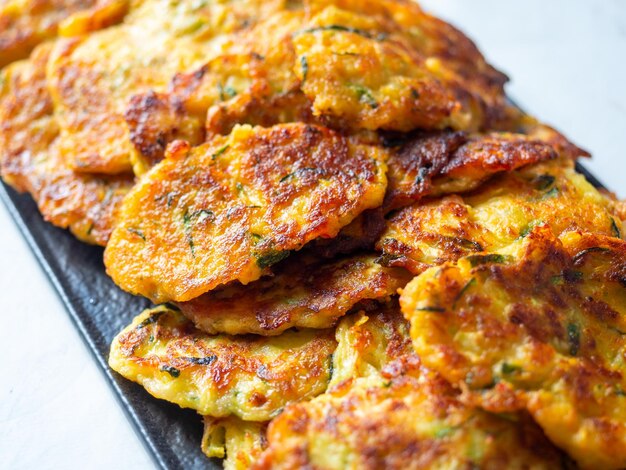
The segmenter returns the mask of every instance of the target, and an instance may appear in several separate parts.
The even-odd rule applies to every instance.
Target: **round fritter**
[[[211,333],[278,335],[288,328],[328,328],[356,304],[363,300],[384,298],[393,295],[411,279],[411,275],[401,268],[385,268],[376,263],[376,255],[361,255],[333,261],[320,260],[310,256],[293,255],[274,270],[274,276],[259,280],[246,286],[234,285],[210,292],[190,301],[177,304],[185,316],[192,320],[199,329]]]
[[[217,137],[207,144],[191,149],[181,142],[173,146],[168,157],[146,174],[124,201],[119,226],[114,232],[105,252],[107,271],[116,283],[126,290],[159,301],[186,301],[234,280],[245,284],[260,278],[269,266],[285,258],[291,250],[298,250],[317,237],[332,238],[362,211],[380,206],[386,186],[384,149],[355,143],[325,128],[302,124],[293,124],[264,128],[238,127],[227,137]]]
[[[60,34],[67,36],[81,34],[108,26],[120,20],[126,12],[129,2],[125,0],[3,0],[0,4],[0,68],[14,61],[27,58],[30,52],[39,44]]]
[[[457,392],[440,377],[422,367],[412,349],[407,323],[398,310],[397,302],[391,302],[370,312],[363,312],[343,318],[337,328],[338,345],[333,355],[333,375],[328,391],[310,401],[291,405],[269,424],[267,439],[267,448],[253,468],[379,469],[434,468],[467,468],[473,465],[480,468],[560,468],[561,456],[536,426],[524,420],[509,421],[463,405]]]
[[[69,168],[58,148],[58,127],[52,113],[52,106],[45,82],[45,67],[52,44],[43,44],[34,50],[30,60],[12,64],[0,72],[0,80],[3,84],[0,90],[0,171],[4,180],[18,190],[31,193],[45,219],[57,226],[70,229],[78,238],[89,243],[105,245],[113,229],[121,201],[134,183],[133,175],[105,176],[76,174]]]
[[[554,443],[561,447],[586,468],[625,468],[626,462],[626,370],[624,363],[626,352],[626,241],[609,236],[571,231],[556,239],[547,227],[536,227],[529,235],[500,253],[468,256],[457,262],[428,270],[410,283],[401,296],[402,312],[411,322],[411,334],[415,349],[426,365],[466,391],[470,401],[492,412],[528,411]]]
[[[404,267],[417,274],[429,267],[473,253],[495,251],[526,235],[535,225],[547,225],[557,236],[564,231],[578,228],[608,235],[615,234],[615,224],[621,225],[609,201],[573,169],[573,161],[558,159],[496,176],[473,192],[463,195],[454,195],[427,202],[418,203],[402,209],[389,218],[387,227],[377,244],[387,265]]]
[[[557,152],[549,145],[519,134],[499,133],[480,135],[469,135],[463,132],[444,131],[418,134],[393,152],[388,161],[389,170],[388,174],[389,186],[385,199],[385,211],[408,205],[430,195],[434,196],[448,193],[465,192],[476,188],[486,179],[496,173],[511,171],[527,165],[557,158]]]
[[[220,418],[214,418],[206,416],[204,420],[204,430],[201,447],[203,452],[207,457],[224,459],[222,463],[224,470],[248,470],[264,449],[267,443],[265,438],[267,423],[244,421],[236,417]]]
[[[50,85],[61,130],[61,148],[76,170],[86,172],[117,173],[130,170],[130,138],[124,115],[131,96],[150,90],[161,92],[165,90],[176,73],[195,70],[220,51],[227,34],[249,26],[256,18],[282,7],[283,0],[268,1],[250,0],[243,2],[201,2],[161,0],[145,0],[129,13],[122,24],[90,35],[64,42],[59,45],[49,66]]]
[[[108,365],[123,376],[140,384],[154,396],[197,411],[201,414],[217,417],[236,416],[248,421],[266,421],[278,414],[283,407],[289,403],[316,396],[326,390],[331,374],[332,354],[336,346],[333,330],[312,330],[290,331],[273,338],[244,336],[234,337],[224,335],[210,336],[199,331],[180,312],[161,306],[142,313],[113,340]]]
[[[415,3],[408,1],[351,1],[345,2],[313,1],[311,9],[316,13],[302,30],[294,32],[293,39],[297,55],[295,70],[302,83],[301,88],[313,102],[313,113],[345,127],[407,131],[415,128],[438,129],[447,127],[476,130],[503,117],[507,106],[503,92],[504,76],[487,65],[471,41],[448,25],[425,14]]]

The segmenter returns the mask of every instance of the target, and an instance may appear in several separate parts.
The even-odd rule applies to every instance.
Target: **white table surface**
[[[0,469],[125,469],[150,468],[154,465],[126,418],[56,295],[3,206],[0,210],[0,316]],[[476,41],[490,61],[514,78],[508,88],[510,95],[538,117],[560,129],[580,145],[593,152],[595,159],[586,165],[611,188],[626,198],[626,24],[626,0],[425,0],[424,6],[460,27]]]

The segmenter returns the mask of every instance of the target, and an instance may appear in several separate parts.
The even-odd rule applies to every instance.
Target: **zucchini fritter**
[[[116,283],[126,290],[146,296],[156,301],[186,301],[235,280],[245,284],[260,278],[269,266],[285,258],[291,250],[298,250],[317,237],[332,238],[362,211],[380,206],[386,186],[385,152],[381,148],[359,144],[325,128],[302,124],[292,124],[266,128],[239,126],[227,137],[217,137],[207,144],[191,149],[182,142],[172,146],[170,155],[142,178],[125,200],[121,212],[119,225],[113,234],[105,252],[107,271]]]
[[[39,209],[46,220],[59,227],[68,228],[80,239],[89,243],[105,245],[112,231],[121,201],[134,183],[132,175],[109,176],[105,175],[78,175],[69,168],[58,148],[58,127],[52,113],[52,105],[46,88],[45,67],[52,45],[47,43],[36,48],[29,60],[12,64],[0,72],[0,128],[0,171],[4,180],[18,190],[29,192],[38,204]]]
[[[445,132],[423,133],[410,140],[392,154],[388,162],[389,170],[388,176],[389,186],[385,199],[385,211],[408,205],[425,197],[457,192],[466,192],[476,188],[486,179],[496,173],[511,171],[527,165],[557,158],[557,152],[549,145],[518,134],[498,133],[471,136],[463,132]]]
[[[265,436],[267,423],[246,421],[234,417],[222,418],[214,418],[206,416],[204,420],[204,430],[201,447],[204,454],[211,458],[218,458],[223,459],[223,470],[248,470],[257,459],[265,447]]]
[[[610,201],[589,184],[582,175],[576,173],[570,160],[559,159],[531,166],[497,176],[473,192],[463,195],[453,195],[432,201],[415,204],[402,209],[389,219],[387,227],[376,246],[383,251],[383,259],[387,265],[405,267],[417,275],[428,267],[472,253],[496,251],[528,233],[535,225],[547,225],[558,237],[564,230],[580,229],[608,235],[615,235],[615,226],[622,223],[614,215]]]
[[[126,12],[128,7],[128,0],[3,0],[0,4],[0,68],[14,61],[27,58],[30,53],[37,45],[58,35],[71,36],[85,33],[108,26],[120,20]]]
[[[237,416],[248,421],[267,421],[289,403],[312,397],[325,391],[331,377],[332,354],[336,346],[333,330],[312,330],[288,331],[277,337],[247,336],[233,337],[225,335],[210,336],[197,330],[180,312],[162,306],[143,312],[113,340],[109,360],[110,367],[125,377],[139,383],[154,396],[197,411],[201,414],[217,417]]]
[[[503,118],[507,106],[502,92],[506,77],[487,65],[480,54],[469,40],[457,31],[446,37],[453,28],[423,13],[416,3],[405,1],[351,1],[347,2],[313,1],[319,12],[308,21],[303,30],[294,32],[293,39],[297,55],[296,71],[302,83],[302,90],[313,102],[313,113],[331,120],[344,127],[406,131],[416,128],[435,129],[450,127],[460,129],[479,130],[493,118]],[[449,51],[455,47],[463,52],[456,57]],[[455,70],[458,61],[464,64],[463,72]]]
[[[393,295],[411,279],[411,275],[401,268],[385,268],[377,264],[373,255],[362,255],[333,261],[321,261],[309,256],[293,256],[277,267],[274,277],[259,280],[246,286],[234,285],[210,292],[190,301],[178,304],[184,315],[191,319],[199,329],[211,334],[220,333],[237,334],[252,333],[266,335],[277,335],[289,328],[328,328],[356,304],[363,300],[384,298]]]
[[[463,405],[457,392],[440,377],[422,367],[412,350],[407,325],[397,309],[397,304],[391,303],[376,312],[361,313],[343,318],[337,330],[338,345],[333,357],[333,376],[330,390],[308,402],[291,405],[269,424],[268,447],[253,468],[377,469],[434,468],[467,468],[473,465],[480,468],[554,468],[559,466],[561,456],[535,425],[524,420],[512,422]]]
[[[371,379],[358,379],[346,382],[311,401],[290,406],[270,424],[268,431],[268,447],[252,469],[289,469],[312,468],[321,470],[340,469],[428,469],[439,468],[462,469],[470,468],[493,469],[546,469],[563,468],[563,457],[550,443],[534,423],[523,420],[511,421],[463,405],[454,390],[441,378],[413,364],[398,361],[385,373],[386,383],[372,383]]]
[[[548,227],[536,227],[529,235],[497,254],[473,255],[426,271],[407,286],[401,297],[402,312],[410,321],[414,347],[425,364],[465,391],[469,401],[493,412],[510,412],[526,409],[554,443],[565,450],[582,466],[588,468],[624,468],[626,464],[626,382],[624,360],[626,349],[626,242],[618,238],[575,231],[566,232],[557,240]]]

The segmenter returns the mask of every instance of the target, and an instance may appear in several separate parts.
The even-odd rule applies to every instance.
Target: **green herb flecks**
[[[228,86],[224,86],[221,82],[219,83],[218,84],[218,88],[219,96],[221,101],[226,101],[231,98],[235,97],[237,95],[237,91],[232,87],[227,85]]]
[[[329,365],[329,374],[328,381],[329,383],[333,380],[332,379],[334,372],[334,354],[331,353],[328,357]]]
[[[508,257],[504,255],[498,254],[488,254],[484,255],[472,255],[467,257],[467,259],[470,263],[472,267],[476,267],[480,265],[487,264],[502,264],[508,262]]]
[[[303,55],[300,60],[302,75],[302,84],[304,84],[307,78],[309,69],[308,64],[307,57]]]
[[[127,231],[139,237],[144,241],[146,241],[146,238],[144,234],[141,230],[135,228],[129,227],[131,228],[127,228]]]
[[[184,230],[188,243],[192,256],[193,258],[195,255],[195,247],[193,238],[192,233],[192,217],[189,213],[187,209],[186,209],[183,215],[183,224]]]
[[[372,93],[369,89],[360,85],[352,85],[352,87],[355,91],[360,102],[364,103],[368,105],[375,110],[379,105]]]
[[[557,196],[559,192],[559,189],[556,187],[554,187],[548,191],[544,194],[543,199],[547,199],[552,198]]]
[[[303,34],[308,34],[327,31],[344,32],[355,34],[362,36],[366,38],[371,39],[378,41],[382,41],[387,39],[388,35],[384,33],[371,33],[367,31],[361,29],[349,27],[346,26],[333,24],[333,25],[320,26],[306,29],[298,31],[293,34],[294,37]]]
[[[530,234],[533,230],[535,227],[543,225],[545,223],[541,220],[534,220],[529,223],[525,228],[520,231],[519,238],[524,238]]]
[[[614,218],[611,217],[611,230],[613,235],[617,238],[621,238],[621,231],[618,226]]]
[[[153,314],[147,318],[145,319],[137,325],[136,329],[140,329],[145,327],[151,324],[156,323],[161,316],[167,312],[161,311]]]
[[[294,177],[301,175],[302,173],[309,172],[314,172],[319,170],[317,168],[307,167],[303,167],[305,168],[300,168],[282,177],[278,182],[282,183]]]
[[[171,376],[177,379],[180,375],[180,370],[174,367],[166,365],[160,366],[160,370],[167,373]]]
[[[567,326],[567,335],[569,346],[569,352],[571,356],[575,356],[578,354],[580,347],[580,331],[578,325],[570,322]]]
[[[457,305],[456,304],[464,295],[475,283],[476,285],[476,280],[477,279],[473,278],[467,282],[459,292],[455,298],[453,306]]]
[[[184,357],[183,359],[193,364],[200,365],[209,365],[216,361],[218,356],[214,355],[209,355],[211,356],[201,357]]]
[[[572,259],[574,263],[575,264],[576,264],[583,258],[587,255],[591,253],[603,253],[610,252],[611,250],[607,248],[603,247],[591,247],[577,253]]]
[[[432,312],[437,313],[443,313],[447,310],[446,309],[442,307],[432,306],[425,306],[421,307],[416,307],[415,310],[416,311]]]
[[[521,373],[523,371],[522,367],[504,362],[501,366],[501,373],[504,375],[509,375]]]
[[[279,251],[271,250],[263,254],[255,255],[256,259],[257,266],[262,269],[264,269],[277,263],[285,259],[290,255],[290,251]]]
[[[214,160],[218,157],[222,155],[229,147],[228,143],[217,150],[211,155],[211,159]]]
[[[554,176],[548,174],[544,174],[536,177],[533,181],[535,188],[542,191],[548,190],[554,184],[555,180]]]

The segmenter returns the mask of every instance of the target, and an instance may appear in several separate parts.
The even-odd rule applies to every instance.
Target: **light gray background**
[[[136,436],[54,292],[4,208],[0,207],[0,425],[0,468],[13,469],[101,469],[151,468],[152,462]],[[460,27],[476,41],[490,61],[512,76],[509,94],[532,113],[563,131],[577,143],[593,152],[594,160],[586,165],[611,188],[626,197],[626,160],[623,156],[626,146],[626,0],[425,0],[423,6]]]

